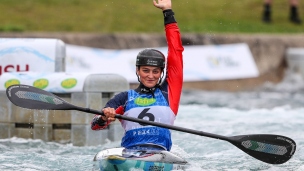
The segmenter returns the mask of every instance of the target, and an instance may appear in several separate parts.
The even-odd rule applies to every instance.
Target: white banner
[[[18,84],[23,84],[32,86],[48,91],[56,93],[77,92],[83,92],[83,88],[85,80],[89,73],[71,73],[55,72],[51,73],[29,72],[13,72],[11,73],[5,73],[0,76],[0,91],[5,91],[7,87],[11,85]]]
[[[99,73],[110,74],[117,74],[125,77],[131,83],[137,83],[138,81],[135,72],[136,69],[135,64],[137,53],[143,49],[126,49],[120,50],[102,49],[70,45],[66,45],[66,57],[65,62],[66,72],[55,72],[56,65],[64,65],[56,62],[56,58],[60,59],[64,57],[64,45],[62,41],[55,39],[38,39],[0,38],[0,90],[4,90],[9,86],[13,84],[25,84],[34,86],[48,91],[60,93],[71,92],[82,92],[85,79],[89,74]],[[256,77],[259,75],[257,68],[247,44],[241,43],[242,44],[219,45],[197,46],[185,46],[184,57],[184,81],[196,81],[219,80],[236,79]],[[167,47],[155,48],[167,55]]]
[[[230,45],[225,45],[193,46],[189,46],[185,48],[184,57],[184,75],[185,81],[190,81],[213,80],[220,80],[235,79],[257,77],[259,74],[256,65],[249,48],[247,44],[232,44]]]
[[[137,82],[137,78],[135,74],[136,67],[135,66],[136,57],[138,53],[141,49],[121,50],[113,50],[101,49],[85,47],[70,45],[66,45],[66,51],[67,55],[66,62],[66,72],[79,72],[102,73],[111,73],[118,74],[125,77],[129,82]]]
[[[257,77],[259,74],[248,45],[241,43],[241,44],[199,46],[185,46],[184,57],[184,81],[194,81],[217,80],[235,79]],[[70,45],[66,45],[67,56],[66,63],[66,71],[69,72],[112,73],[124,76],[130,83],[134,83],[138,82],[135,73],[135,63],[137,54],[141,49],[134,49],[114,50],[93,48]],[[155,48],[161,51],[167,56],[167,47],[162,47],[160,48]]]
[[[49,72],[55,72],[55,68],[56,46],[59,40],[55,39],[39,39],[23,38],[25,39],[19,38],[0,38],[0,75],[6,72],[21,72],[26,71]]]

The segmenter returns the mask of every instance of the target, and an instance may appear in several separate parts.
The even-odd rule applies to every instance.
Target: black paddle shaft
[[[140,123],[145,125],[149,125],[161,127],[169,129],[188,133],[212,138],[227,141],[234,145],[246,153],[255,158],[264,162],[272,164],[281,164],[286,162],[292,157],[295,152],[296,148],[296,143],[291,139],[287,137],[279,135],[266,134],[262,134],[242,135],[230,137],[194,130],[166,124],[156,122],[140,119],[117,114],[114,118]],[[73,105],[63,100],[57,96],[51,93],[31,86],[25,85],[13,85],[8,87],[6,91],[7,96],[11,102],[17,106],[29,109],[48,110],[76,110],[88,113],[104,115],[101,111],[81,107]]]
[[[228,137],[205,132],[201,131],[194,130],[171,125],[134,118],[121,115],[116,115],[115,118],[126,120],[139,123],[161,127],[169,129],[198,135],[227,141],[236,146],[243,151],[255,158],[270,164],[280,164],[284,163],[290,159],[293,155],[296,149],[296,143],[291,139],[287,137],[279,135],[265,134],[240,135],[238,136]]]

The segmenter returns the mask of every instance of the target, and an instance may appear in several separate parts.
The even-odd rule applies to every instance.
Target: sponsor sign
[[[236,79],[256,77],[259,75],[256,65],[249,48],[247,44],[242,43],[240,44],[218,45],[200,46],[184,46],[185,50],[183,54],[184,58],[184,81],[197,81],[220,80]],[[67,54],[66,65],[66,71],[71,72],[109,73],[119,74],[123,76],[131,83],[138,83],[137,77],[135,74],[136,66],[135,68],[136,57],[139,51],[144,49],[134,49],[114,50],[93,48],[70,45],[66,45]],[[154,48],[160,51],[167,56],[167,47]]]
[[[32,86],[48,91],[56,93],[80,92],[84,91],[83,90],[84,81],[89,74],[87,73],[69,73],[57,72],[49,73],[27,72],[15,72],[13,73],[4,73],[0,78],[0,91],[5,91],[10,85],[19,84],[23,84]]]
[[[89,74],[117,74],[125,77],[131,83],[137,83],[138,81],[135,73],[136,69],[135,65],[138,52],[144,49],[131,49],[115,50],[94,48],[71,45],[66,45],[66,57],[65,62],[66,73],[59,72],[55,72],[56,56],[56,44],[58,40],[54,39],[20,39],[0,39],[0,89],[5,90],[9,85],[16,84],[25,84],[30,85],[53,92],[69,92],[82,91],[85,77]],[[259,75],[256,65],[249,48],[247,44],[242,43],[238,44],[219,45],[197,46],[184,46],[185,50],[183,54],[184,62],[184,81],[197,81],[220,80],[236,79],[256,77]],[[157,49],[167,56],[167,47],[159,47],[154,49]]]
[[[23,72],[27,71],[48,72],[55,72],[56,45],[58,44],[58,39],[49,39],[19,38],[0,38],[0,77],[3,73],[10,72]]]
[[[184,53],[184,75],[185,81],[197,81],[220,80],[239,79],[246,78],[250,78],[260,76],[254,60],[247,44],[230,44],[228,45],[224,45],[192,46],[186,47]]]

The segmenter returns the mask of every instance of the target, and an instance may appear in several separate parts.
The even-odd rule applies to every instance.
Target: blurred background
[[[163,30],[163,20],[162,13],[157,9],[153,7],[152,1],[134,1],[92,0],[88,1],[82,0],[46,0],[42,1],[34,0],[26,0],[21,3],[17,1],[1,0],[0,7],[1,12],[0,21],[0,37],[15,38],[54,38],[62,40],[64,43],[94,48],[113,49],[128,49],[166,46]],[[278,83],[283,79],[285,70],[287,66],[287,48],[299,48],[304,47],[303,32],[304,28],[303,24],[296,24],[289,21],[290,13],[290,6],[288,0],[273,1],[271,9],[271,23],[263,23],[264,1],[260,0],[227,1],[223,0],[208,1],[194,0],[189,1],[175,0],[173,6],[182,35],[182,41],[185,46],[192,45],[217,45],[243,43],[248,44],[259,73],[258,78],[234,79],[225,80],[230,86],[224,85],[220,80],[205,82],[199,82],[185,83],[184,88],[196,88],[210,90],[214,89],[234,91],[254,88],[268,81]],[[298,8],[299,19],[303,15],[304,3],[299,2]]]
[[[152,1],[134,1],[92,0],[88,1],[84,0],[45,0],[41,1],[37,0],[25,0],[21,2],[8,0],[1,0],[0,7],[1,12],[0,21],[0,32],[64,32],[123,33],[147,33],[162,32],[162,20],[161,13],[156,9],[152,7]],[[304,25],[297,26],[289,22],[289,4],[287,0],[274,0],[272,10],[272,24],[264,24],[262,21],[262,16],[264,5],[262,0],[227,1],[223,0],[207,1],[195,0],[175,0],[173,6],[177,20],[180,24],[181,31],[184,33],[203,33],[207,34],[222,33],[284,33],[291,34],[303,32]],[[300,19],[304,14],[304,3],[300,2],[299,7]]]
[[[285,135],[295,140],[298,146],[294,157],[288,162],[282,165],[269,165],[253,159],[226,142],[179,132],[173,132],[173,151],[184,157],[193,166],[188,170],[304,170],[303,106],[304,102],[304,24],[290,22],[290,8],[288,0],[273,0],[271,22],[263,22],[264,2],[261,0],[214,0],[210,1],[198,0],[172,0],[176,19],[180,28],[183,44],[185,48],[185,72],[187,76],[198,74],[187,69],[211,67],[208,77],[199,77],[200,80],[184,82],[180,108],[175,125],[227,136],[261,133]],[[29,50],[26,51],[18,46],[11,51],[7,51],[8,46],[5,38],[37,38],[51,38],[62,40],[66,53],[58,57],[61,61],[60,72],[73,72],[82,67],[82,71],[89,70],[92,62],[100,72],[108,72],[103,67],[116,68],[123,77],[128,74],[117,64],[134,66],[134,61],[115,60],[126,52],[134,60],[137,52],[142,48],[157,47],[165,51],[166,44],[162,12],[153,6],[152,0],[22,0],[0,0],[0,46],[0,58],[0,75],[6,73],[8,77],[0,76],[0,114],[4,117],[0,117],[0,170],[91,170],[93,157],[99,150],[119,146],[122,132],[119,122],[112,124],[108,130],[97,132],[91,131],[90,124],[93,115],[66,111],[35,111],[22,109],[11,104],[6,97],[4,85],[14,84],[25,77],[12,72],[40,65],[45,61]],[[101,109],[106,101],[118,91],[117,87],[121,86],[120,92],[129,88],[129,84],[120,85],[114,81],[124,82],[120,77],[108,84],[108,77],[82,75],[75,73],[79,83],[96,81],[103,91],[105,86],[111,92],[100,92],[90,86],[84,88],[93,88],[89,94],[70,91],[61,97],[80,106]],[[31,76],[31,81],[47,87],[39,81],[48,81],[40,71]],[[231,72],[238,75],[232,78],[213,79],[214,74],[225,75]],[[299,19],[304,19],[304,3],[300,2],[298,8]],[[33,63],[27,64],[18,57],[29,55]],[[251,76],[243,77],[238,74],[251,70],[255,72]],[[63,79],[70,78],[69,74],[56,76]],[[73,64],[75,70],[70,70],[65,64]],[[53,56],[50,61],[55,65],[57,58]],[[248,63],[244,62],[245,57],[252,60]],[[131,88],[138,84],[129,82]],[[17,60],[11,60],[13,52]],[[131,69],[131,76],[136,79],[135,75]],[[206,49],[203,54],[198,50]],[[9,48],[18,45],[12,43]],[[54,44],[50,44],[55,52]],[[193,68],[194,63],[200,65]],[[54,82],[50,76],[50,84]]]

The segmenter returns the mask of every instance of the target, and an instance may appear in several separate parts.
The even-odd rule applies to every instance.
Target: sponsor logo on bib
[[[156,102],[156,99],[154,98],[145,98],[139,97],[135,99],[135,104],[139,105],[140,106],[148,106]]]

